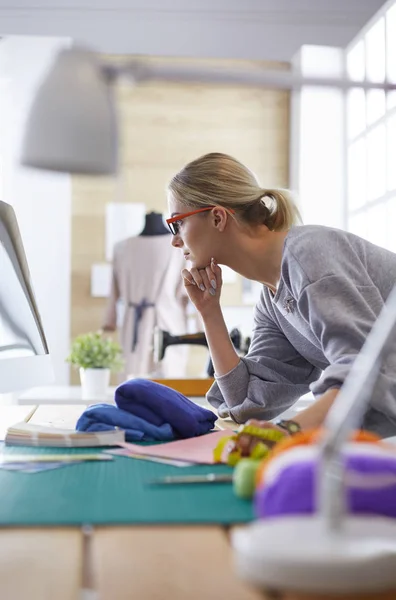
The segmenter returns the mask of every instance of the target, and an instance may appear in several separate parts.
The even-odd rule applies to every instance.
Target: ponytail
[[[261,200],[270,211],[265,223],[271,231],[287,231],[294,225],[302,222],[300,213],[289,191],[282,189],[263,189],[262,192]]]

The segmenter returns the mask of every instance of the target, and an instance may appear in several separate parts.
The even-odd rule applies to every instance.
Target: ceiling
[[[289,61],[302,44],[312,44],[346,46],[383,4],[385,0],[0,0],[0,35],[38,35],[70,37],[102,51],[110,53],[182,56],[248,58]]]

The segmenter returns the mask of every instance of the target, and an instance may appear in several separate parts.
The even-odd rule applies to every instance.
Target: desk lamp
[[[321,465],[318,489],[319,509],[316,515],[279,518],[259,521],[235,532],[232,539],[237,567],[241,576],[261,587],[329,593],[368,592],[396,587],[396,522],[391,519],[345,515],[344,502],[343,466],[341,450],[350,432],[358,427],[367,405],[383,359],[389,352],[396,327],[396,287],[386,303],[329,414],[325,424],[325,437],[321,447]],[[396,83],[378,83],[335,78],[297,77],[291,73],[252,68],[240,70],[200,68],[147,63],[143,59],[117,65],[101,61],[95,53],[85,48],[73,47],[60,51],[35,96],[27,123],[21,159],[22,164],[30,167],[76,173],[107,175],[117,172],[117,122],[114,105],[113,90],[115,80],[127,76],[133,84],[152,79],[171,81],[204,82],[260,86],[275,89],[300,89],[304,86],[330,87],[346,90],[356,87],[362,89],[396,89]]]

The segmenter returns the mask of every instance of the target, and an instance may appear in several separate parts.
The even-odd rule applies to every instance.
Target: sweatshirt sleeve
[[[319,380],[310,386],[312,391],[315,395],[322,394],[332,387],[340,387],[344,381],[357,355],[361,349],[384,304],[383,300],[378,290],[367,277],[367,285],[356,285],[349,277],[337,275],[329,275],[306,286],[302,292],[298,301],[299,310],[318,340],[329,365],[323,372]]]
[[[218,411],[220,417],[230,416],[238,423],[243,423],[252,418],[270,420],[283,412],[302,396],[309,391],[309,385],[319,377],[320,371],[300,355],[286,338],[277,325],[258,305],[255,310],[254,329],[249,353],[242,359],[234,369],[225,375],[216,378],[215,382],[207,394],[207,399]]]

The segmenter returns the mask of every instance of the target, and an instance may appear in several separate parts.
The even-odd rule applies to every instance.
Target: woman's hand
[[[187,293],[191,301],[201,315],[209,312],[219,306],[220,296],[222,285],[222,276],[221,269],[212,258],[209,266],[204,269],[198,269],[194,268],[190,270],[186,269],[182,270],[182,275]]]
[[[264,441],[260,438],[249,434],[242,434],[239,438],[235,443],[235,448],[240,450],[242,456],[246,457],[250,456],[250,455],[257,443]],[[288,436],[290,435],[286,430],[275,425],[271,422],[259,420],[251,420],[247,421],[246,425],[250,425],[256,427],[264,429],[274,429],[279,431]]]

